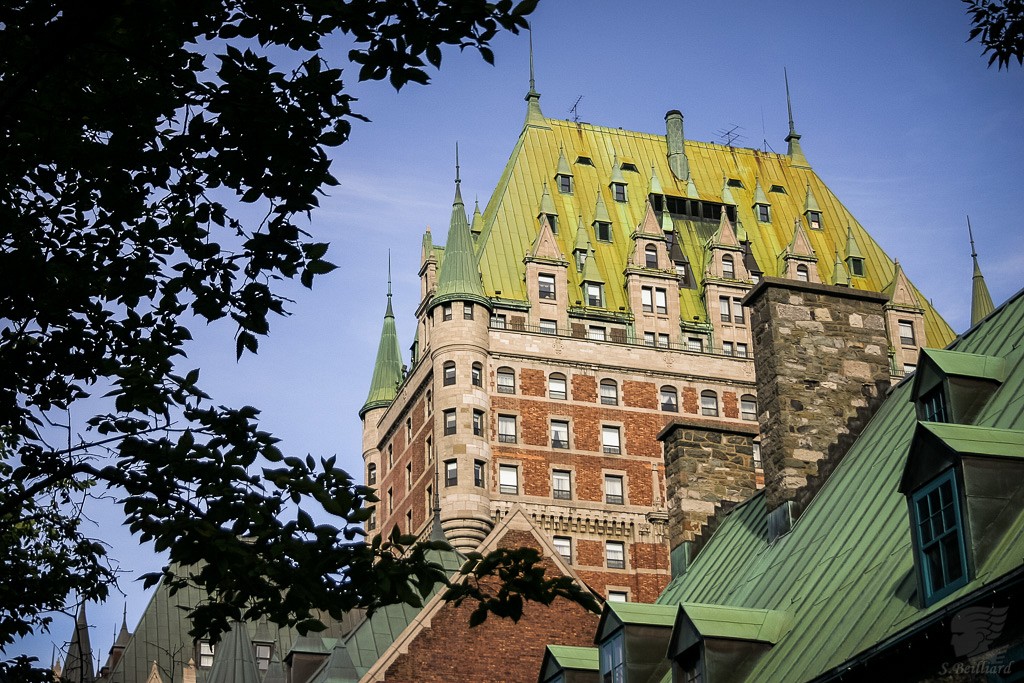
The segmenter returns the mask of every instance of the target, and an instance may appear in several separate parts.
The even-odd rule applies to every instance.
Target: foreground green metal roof
[[[767,518],[763,491],[733,509],[686,572],[672,581],[657,602],[668,605],[693,602],[787,612],[793,625],[763,657],[745,680],[753,681],[807,681],[825,673],[957,600],[1020,568],[1024,550],[1024,514],[1014,519],[984,565],[976,568],[970,583],[927,608],[918,605],[907,499],[897,490],[917,423],[914,405],[908,401],[911,382],[902,382],[893,391],[789,533],[767,543]],[[1007,377],[975,420],[981,431],[952,429],[945,435],[955,440],[984,433],[991,450],[994,430],[1024,430],[1024,347],[1017,349],[1024,326],[1024,293],[1019,293],[980,324],[955,341],[952,350],[1004,358]]]
[[[536,218],[546,184],[561,226],[556,238],[563,254],[569,256],[578,242],[573,226],[580,215],[594,250],[594,264],[606,285],[604,308],[610,311],[629,310],[629,302],[621,283],[633,245],[630,235],[644,219],[649,181],[654,176],[665,195],[720,202],[731,197],[736,206],[737,216],[751,242],[753,256],[768,276],[779,276],[779,257],[792,239],[794,219],[803,221],[807,203],[821,211],[823,230],[806,230],[817,258],[821,282],[845,281],[843,261],[851,242],[864,259],[865,277],[852,279],[855,288],[880,291],[893,281],[896,265],[802,158],[685,139],[690,176],[680,181],[669,169],[665,136],[541,117],[538,110],[527,121],[483,214],[483,228],[476,245],[485,295],[526,302],[523,259],[536,239],[539,227]],[[695,274],[705,272],[706,244],[718,228],[717,222],[676,217],[668,219]],[[953,332],[918,291],[923,306],[928,346],[944,346],[953,339]],[[707,321],[700,288],[680,291],[681,319]],[[562,155],[571,167],[574,187],[571,195],[556,191],[554,181]],[[628,183],[627,202],[615,202],[609,182],[616,173]],[[772,207],[771,223],[758,222],[753,206],[765,193]],[[595,219],[612,223],[612,241],[597,241],[592,230]],[[568,272],[570,290],[581,283],[583,275],[572,262]],[[741,187],[723,182],[723,177],[739,181]],[[757,194],[758,183],[770,191]],[[590,158],[591,164],[579,163],[580,157]],[[624,162],[634,165],[623,171]]]
[[[547,645],[547,649],[551,656],[561,668],[571,670],[580,670],[595,671],[599,670],[599,648],[573,646]]]
[[[664,626],[672,627],[677,611],[676,606],[668,606],[661,604],[638,603],[632,602],[607,602],[606,607],[622,624],[630,624]]]
[[[935,436],[955,452],[962,454],[986,455],[996,457],[1009,457],[1024,458],[1024,431],[1001,429],[970,425],[939,423],[922,423],[922,428]]]
[[[775,643],[781,638],[788,626],[788,619],[785,613],[771,610],[755,609],[696,603],[682,603],[682,609],[703,637],[720,638]]]
[[[937,349],[927,349],[922,352],[947,376],[961,376],[992,380],[1002,382],[1005,375],[1005,359],[984,355]]]

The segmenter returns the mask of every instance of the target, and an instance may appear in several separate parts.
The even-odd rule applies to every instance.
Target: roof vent
[[[727,183],[728,187],[745,188],[741,180],[733,178],[728,178]]]
[[[769,192],[774,193],[787,194],[787,193],[784,187],[780,185],[771,185]]]
[[[624,171],[638,172],[636,165],[632,163],[622,163],[620,168]]]
[[[578,156],[575,162],[578,165],[582,165],[595,166],[591,158],[586,156]]]

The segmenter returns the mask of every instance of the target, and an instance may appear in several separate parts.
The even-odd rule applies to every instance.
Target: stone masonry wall
[[[751,310],[767,507],[771,511],[787,501],[794,502],[791,516],[795,519],[865,425],[890,386],[884,313],[885,296],[880,293],[766,277],[743,301]]]

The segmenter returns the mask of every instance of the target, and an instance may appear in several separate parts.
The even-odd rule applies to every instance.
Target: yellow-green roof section
[[[802,220],[809,206],[822,214],[821,230],[807,230],[810,247],[819,255],[847,254],[851,234],[864,260],[864,277],[856,278],[855,288],[881,292],[894,278],[896,265],[800,155],[789,155],[685,139],[686,177],[678,178],[670,167],[665,134],[652,134],[542,117],[538,107],[532,110],[483,214],[483,226],[476,246],[484,295],[526,302],[524,258],[534,243],[539,229],[536,209],[549,199],[559,217],[582,216],[582,223],[591,231],[595,221],[611,222],[611,241],[597,241],[591,233],[595,264],[606,284],[605,309],[630,311],[627,293],[621,285],[633,244],[629,237],[643,220],[650,186],[667,196],[734,205],[738,224],[742,224],[754,259],[765,268],[764,276],[780,276],[780,256],[793,239],[793,220]],[[696,274],[704,272],[706,242],[716,233],[718,222],[673,213],[665,226],[676,233],[678,245]],[[923,303],[928,346],[945,346],[955,335],[922,295],[918,297]],[[680,291],[680,311],[707,319],[700,288]],[[546,186],[564,164],[569,164],[573,179],[573,192],[544,195]],[[822,283],[849,279],[843,264],[826,257],[817,266]],[[573,253],[578,233],[568,228],[555,235],[563,254]],[[753,211],[762,198],[772,204],[771,222],[759,222]],[[610,179],[627,184],[626,201],[615,201]],[[569,272],[570,285],[580,286],[580,273]],[[624,171],[622,159],[630,160]]]

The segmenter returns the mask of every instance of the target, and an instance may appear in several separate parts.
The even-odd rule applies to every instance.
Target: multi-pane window
[[[737,343],[735,350],[735,355],[739,357],[748,357],[748,345],[745,343]]]
[[[796,269],[796,280],[803,282],[809,282],[809,271],[807,265],[799,264]]]
[[[685,286],[688,281],[687,266],[685,262],[678,261],[674,263],[677,277],[681,283]]]
[[[503,367],[497,370],[496,377],[497,392],[507,394],[515,394],[515,373],[511,368]]]
[[[678,395],[676,389],[671,386],[662,386],[660,390],[660,402],[662,410],[668,412],[678,412]]]
[[[613,569],[625,569],[625,560],[624,543],[619,541],[606,541],[606,567]]]
[[[444,321],[448,321],[452,320],[453,316],[453,311],[451,303],[446,303],[442,305],[442,316]]]
[[[704,346],[703,339],[698,337],[688,337],[687,340],[687,350],[694,352],[703,352]]]
[[[517,443],[516,417],[510,415],[498,415],[498,441],[501,443]]]
[[[445,486],[449,487],[458,485],[458,468],[456,460],[449,460],[445,462]]]
[[[556,551],[568,564],[572,564],[572,542],[570,537],[555,536],[553,539],[553,544]]]
[[[612,183],[611,186],[613,194],[613,199],[617,202],[627,202],[626,184],[622,183]]]
[[[902,345],[914,345],[915,343],[914,327],[912,321],[900,320],[898,322],[900,341]]]
[[[471,370],[471,382],[473,386],[482,387],[482,374],[483,376],[482,365],[479,363],[473,363]]]
[[[259,670],[264,672],[269,668],[272,652],[272,643],[254,643],[254,650],[257,666]]]
[[[556,177],[556,181],[559,192],[563,194],[573,194],[573,178],[571,175],[559,174]]]
[[[757,406],[756,397],[749,394],[741,395],[740,402],[740,408],[741,418],[745,420],[756,421],[757,419]]]
[[[642,308],[643,312],[653,312],[653,287],[642,287],[641,292]]]
[[[463,316],[465,320],[472,320],[474,317],[474,311],[473,304],[469,302],[463,302]]]
[[[728,279],[735,279],[735,269],[733,257],[727,254],[722,257],[722,277]]]
[[[588,331],[587,335],[589,340],[604,341],[607,339],[607,331],[605,327],[592,325],[588,327]]]
[[[556,298],[555,291],[555,279],[553,275],[543,273],[538,275],[538,284],[539,298],[553,300]]]
[[[720,311],[720,317],[723,322],[731,322],[731,309],[729,297],[719,297]]]
[[[598,241],[611,242],[611,223],[607,222],[599,221],[594,223],[596,237]]]
[[[609,590],[607,594],[607,602],[628,602],[628,592],[624,591]]]
[[[548,394],[549,398],[563,400],[567,398],[567,383],[565,375],[558,373],[552,373],[548,379]]]
[[[472,417],[472,427],[474,436],[484,436],[484,412],[479,410],[474,410]]]
[[[200,668],[208,668],[212,667],[215,653],[215,646],[207,640],[200,640],[198,643],[198,663]]]
[[[457,430],[456,415],[456,409],[449,409],[444,411],[443,410],[444,432],[445,435],[451,435],[455,434]]]
[[[707,390],[702,392],[700,398],[702,415],[707,416],[717,417],[719,413],[718,408],[718,403],[717,394],[713,391]]]
[[[917,558],[926,601],[929,604],[967,583],[967,569],[964,536],[955,472],[951,468],[933,482],[913,494],[911,507],[916,537]]]
[[[600,381],[600,402],[605,405],[618,405],[618,393],[616,381],[609,379],[605,379]]]
[[[603,286],[596,283],[588,283],[585,285],[587,306],[598,307],[603,307]]]
[[[605,475],[604,480],[604,486],[605,502],[609,504],[620,505],[624,504],[624,494],[623,477],[620,475]]]
[[[655,333],[651,332],[644,332],[643,338],[645,346],[655,346]]]
[[[367,485],[372,486],[376,484],[377,480],[377,468],[376,464],[370,463],[367,468]]]
[[[665,289],[659,288],[655,288],[655,309],[657,313],[663,314],[667,314],[667,293]]]
[[[599,671],[602,683],[626,683],[626,668],[624,650],[624,632],[620,629],[613,635],[604,641],[599,648]]]
[[[480,460],[474,460],[474,485],[479,488],[483,488],[485,485],[485,462]]]
[[[741,324],[745,322],[745,313],[740,299],[732,299],[733,317],[733,322]]]
[[[761,450],[761,446],[759,442],[754,442],[752,445],[752,456],[753,464],[755,468],[762,468]]]
[[[556,320],[544,319],[539,320],[539,331],[544,334],[555,335],[557,334],[557,324]]]
[[[822,222],[821,213],[817,211],[807,211],[806,215],[809,227],[814,230],[822,230]]]
[[[658,346],[662,348],[668,348],[670,345],[670,338],[669,334],[665,333],[658,333]]]
[[[518,468],[513,465],[499,465],[499,493],[513,495],[518,494]]]
[[[569,424],[567,421],[551,420],[551,444],[552,448],[558,448],[565,449],[569,448]]]
[[[601,427],[602,437],[602,448],[604,453],[611,454],[621,454],[621,448],[620,429],[615,426],[609,426],[605,425]]]
[[[734,355],[734,346],[733,342],[723,341],[722,347],[723,355],[732,356]]]
[[[490,318],[490,327],[497,329],[506,329],[507,325],[507,319],[506,315],[502,314],[493,314]]]
[[[759,222],[766,223],[770,222],[770,209],[769,205],[763,204],[756,204],[755,206],[757,215],[757,219]]]
[[[571,499],[571,472],[563,470],[554,470],[552,473],[552,486],[553,498],[563,500],[567,500]]]
[[[920,400],[924,421],[946,423],[948,419],[945,397],[942,384],[941,384],[925,394]]]
[[[443,364],[443,385],[447,386],[456,384],[456,365],[454,361],[448,361]]]
[[[658,268],[658,255],[656,246],[652,244],[648,244],[645,248],[645,266],[648,268]]]

